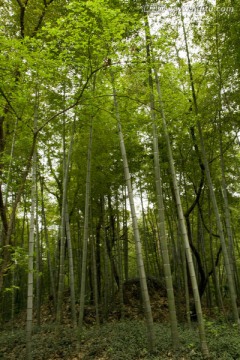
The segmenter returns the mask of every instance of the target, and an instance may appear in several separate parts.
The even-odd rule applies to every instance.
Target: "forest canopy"
[[[64,0],[8,0],[0,2],[0,297],[0,322],[14,320],[18,313],[27,308],[27,357],[31,360],[32,315],[35,310],[38,326],[41,321],[41,306],[51,299],[56,326],[62,323],[64,298],[68,292],[71,300],[72,326],[81,330],[84,324],[84,309],[88,304],[94,306],[96,323],[107,320],[111,312],[118,307],[122,318],[134,284],[137,290],[146,321],[149,349],[153,350],[155,346],[151,300],[151,289],[158,291],[167,299],[173,346],[178,347],[177,319],[197,319],[202,353],[205,357],[209,356],[204,327],[203,312],[215,309],[231,316],[239,327],[238,305],[240,292],[239,264],[239,137],[240,120],[239,71],[240,67],[239,30],[240,4],[233,1],[194,1],[94,0],[90,1]]]

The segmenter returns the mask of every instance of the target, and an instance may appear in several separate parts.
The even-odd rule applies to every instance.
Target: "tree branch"
[[[34,36],[37,32],[41,26],[43,20],[45,15],[48,4],[46,5],[45,5],[41,14],[38,20],[38,22],[33,31],[31,35],[31,37],[35,37]]]
[[[25,34],[24,19],[25,15],[25,11],[28,1],[29,0],[26,0],[24,4],[19,0],[17,0],[18,3],[20,7],[20,30],[21,38],[24,38]]]
[[[196,197],[191,206],[186,210],[185,215],[184,213],[185,218],[189,216],[194,209],[195,207],[198,203],[201,195],[204,182],[204,174],[202,170],[202,174],[199,186],[197,193],[195,189],[196,195]]]
[[[206,231],[207,229],[207,231],[210,235],[215,237],[219,238],[221,237],[217,234],[211,232],[206,225],[204,220],[201,207],[200,202],[198,202],[198,206],[200,215],[202,222],[202,223],[204,227]]]
[[[21,9],[23,6],[23,5],[20,0],[16,0],[20,7]]]
[[[48,3],[47,0],[43,0],[44,7],[41,14],[40,14],[37,25],[35,27],[31,35],[32,38],[37,32],[41,26],[43,20],[46,13],[47,7],[55,0],[50,0]]]
[[[37,129],[37,133],[41,132],[44,127],[54,119],[59,116],[63,114],[78,105],[86,88],[87,88],[89,82],[94,74],[98,72],[100,70],[106,67],[104,66],[102,66],[92,71],[88,77],[79,94],[73,104],[69,105],[69,106],[53,115],[48,119],[44,122],[44,124]]]
[[[11,104],[10,100],[8,99],[6,95],[2,89],[1,87],[0,89],[0,93],[6,101],[9,107],[13,112],[18,120],[21,120],[21,118],[20,118],[15,110]]]

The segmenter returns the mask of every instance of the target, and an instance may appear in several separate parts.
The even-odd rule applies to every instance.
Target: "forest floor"
[[[171,332],[168,319],[167,301],[165,297],[161,296],[156,292],[152,292],[151,297],[155,330],[155,352],[150,355],[148,351],[146,329],[139,299],[131,293],[127,294],[128,300],[124,307],[124,319],[119,320],[120,315],[119,304],[115,304],[109,312],[108,320],[97,326],[95,322],[95,308],[87,305],[84,319],[85,325],[81,335],[80,342],[77,351],[77,331],[73,329],[71,322],[70,299],[66,296],[64,301],[63,318],[62,324],[57,327],[52,313],[52,306],[51,301],[41,306],[41,326],[36,326],[36,318],[34,322],[32,341],[32,360],[55,360],[59,359],[74,360],[89,360],[93,359],[104,360],[130,360],[134,359],[157,360],[176,360],[203,359],[201,353],[197,327],[196,323],[192,323],[191,329],[184,320],[180,319],[179,326],[180,346],[174,353],[172,349]],[[237,326],[226,322],[223,317],[207,313],[205,319],[206,333],[211,359],[230,360],[240,360],[240,349],[239,332]],[[6,322],[0,332],[0,359],[7,360],[26,360],[26,334],[25,330],[26,312],[21,312],[13,321]]]

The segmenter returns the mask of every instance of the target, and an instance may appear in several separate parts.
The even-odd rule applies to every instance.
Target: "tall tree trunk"
[[[172,278],[170,262],[168,250],[165,226],[165,222],[164,205],[162,187],[162,182],[160,170],[160,165],[158,143],[158,139],[156,121],[155,106],[155,102],[153,90],[152,65],[151,64],[151,37],[149,24],[148,20],[148,16],[146,14],[145,19],[145,26],[146,46],[148,69],[148,77],[150,92],[150,106],[151,110],[152,130],[153,144],[154,162],[155,182],[157,198],[158,220],[159,235],[158,238],[162,255],[164,273],[167,290],[168,304],[170,316],[171,330],[173,347],[176,348],[179,346],[179,338],[177,324],[177,320],[176,311]]]
[[[107,247],[106,242],[107,232],[105,224],[105,219],[104,221],[104,265],[104,297],[103,299],[104,303],[103,318],[106,322],[108,315],[109,311],[110,295],[109,297],[110,291],[110,281],[111,275],[109,270],[110,266],[109,265]]]
[[[228,194],[226,181],[225,172],[225,163],[223,154],[222,133],[221,128],[221,124],[219,124],[219,130],[220,152],[220,158],[221,176],[222,194],[224,202],[224,206],[225,220],[227,234],[228,240],[228,244],[229,260],[232,273],[236,280],[237,288],[239,287],[239,281],[236,263],[234,251],[234,241],[231,222],[231,216],[229,208]]]
[[[99,300],[98,285],[97,272],[96,261],[95,246],[93,232],[92,235],[91,244],[92,256],[92,260],[91,262],[92,266],[93,280],[93,285],[94,301],[96,312],[96,323],[98,327],[100,325],[99,308]]]
[[[120,233],[120,226],[119,211],[117,211],[117,216],[116,214],[117,219],[116,238],[117,260],[117,265],[119,277],[119,295],[120,307],[121,319],[125,318],[124,317],[124,305],[123,286],[123,280],[122,253],[122,243],[119,235]],[[118,205],[118,194],[116,194],[116,202]]]
[[[182,22],[184,39],[188,64],[188,68],[191,88],[194,108],[195,115],[197,116],[197,127],[200,141],[201,149],[206,176],[212,202],[217,224],[218,231],[220,238],[224,259],[224,262],[227,276],[232,308],[234,319],[240,329],[240,324],[239,317],[236,300],[236,294],[235,285],[230,265],[228,252],[224,236],[224,233],[219,211],[211,176],[209,165],[205,148],[205,144],[201,124],[198,116],[199,114],[195,89],[193,75],[188,46],[187,38],[184,21],[182,10],[181,6],[181,18]]]
[[[56,317],[57,324],[60,324],[62,315],[62,308],[64,288],[65,268],[65,254],[66,226],[65,216],[66,212],[67,193],[68,177],[68,169],[66,165],[66,152],[65,148],[66,146],[65,141],[66,143],[65,134],[65,114],[63,117],[63,161],[62,165],[63,173],[62,198],[61,211],[61,215],[60,236],[60,240],[59,263],[58,286],[57,302],[57,306]],[[64,96],[65,98],[65,93]]]
[[[33,295],[34,285],[33,287],[34,277],[33,271],[34,265],[34,236],[35,222],[36,202],[36,198],[37,168],[37,159],[36,148],[33,155],[32,174],[32,178],[31,201],[31,211],[30,222],[29,243],[28,266],[28,279],[27,302],[27,311],[26,334],[26,351],[27,359],[30,360],[32,359],[32,332],[33,310]],[[34,133],[37,129],[38,113],[38,96],[36,96],[36,100],[34,118]]]
[[[101,229],[103,229],[103,223],[104,219],[103,210],[103,205],[104,201],[102,196],[100,196],[99,204],[100,206],[100,212],[98,222],[96,228],[96,249],[95,247],[96,255],[96,267],[97,277],[98,293],[98,297],[101,302],[101,292],[102,288],[101,277],[101,263],[102,265],[101,256]],[[105,244],[104,247],[105,249]]]
[[[115,88],[114,77],[113,73],[110,69],[111,74],[113,93],[114,102],[114,106],[116,114],[116,118],[118,123],[118,129],[120,144],[121,151],[123,162],[124,169],[125,179],[127,186],[128,192],[128,196],[130,204],[132,220],[136,252],[138,269],[140,281],[142,299],[144,308],[146,322],[147,328],[148,342],[149,350],[152,351],[154,350],[154,331],[152,314],[149,296],[144,265],[142,253],[142,249],[135,208],[134,199],[131,181],[131,175],[130,175],[125,146],[121,125],[116,92]]]
[[[151,260],[149,256],[149,238],[147,233],[146,218],[143,201],[143,192],[142,190],[141,177],[139,183],[140,196],[141,210],[142,218],[143,236],[143,245],[145,256],[145,265],[147,274],[150,274],[150,264]]]
[[[115,225],[115,217],[113,213],[112,205],[111,196],[112,195],[108,194],[108,199],[109,219],[109,223],[108,230],[106,233],[106,239],[107,251],[109,258],[110,263],[113,275],[119,290],[119,283],[120,283],[118,270],[115,262],[112,250],[114,245],[116,244],[117,240]]]
[[[60,252],[59,276],[58,295],[57,310],[56,319],[58,324],[60,324],[62,313],[63,291],[64,291],[65,263],[65,252],[66,230],[66,220],[67,198],[67,193],[69,174],[69,169],[71,161],[72,152],[74,139],[75,127],[75,118],[74,118],[72,126],[70,142],[68,153],[67,160],[65,154],[65,120],[64,118],[63,131],[63,179],[62,198],[61,221],[61,229]],[[74,289],[71,290],[74,292]]]
[[[238,311],[236,300],[237,300],[234,280],[230,265],[228,252],[224,236],[224,233],[222,224],[218,207],[216,198],[212,181],[209,166],[205,149],[204,141],[201,126],[199,120],[197,125],[201,144],[201,148],[203,156],[206,174],[207,179],[214,211],[217,223],[217,226],[221,242],[222,249],[224,258],[224,262],[227,276],[229,289],[234,319],[235,322],[240,326],[239,316]]]
[[[218,109],[219,107],[218,116],[218,124],[219,138],[220,158],[221,178],[222,194],[224,202],[224,208],[226,229],[227,233],[228,241],[228,246],[229,260],[232,273],[235,278],[237,286],[236,288],[239,288],[239,282],[238,273],[236,267],[236,263],[234,253],[234,244],[232,228],[231,221],[231,217],[229,209],[228,193],[225,172],[225,164],[223,147],[222,130],[222,97],[223,83],[221,66],[220,62],[219,47],[219,43],[218,24],[216,27],[216,47],[218,79]]]
[[[190,328],[191,326],[191,316],[190,301],[189,290],[188,281],[188,277],[187,266],[185,250],[184,246],[182,246],[181,249],[182,260],[183,266],[184,281],[185,295],[186,307],[186,311],[187,321]]]
[[[50,248],[48,233],[46,217],[44,203],[44,193],[43,195],[44,180],[41,176],[40,178],[41,194],[41,207],[42,207],[41,211],[42,215],[42,220],[44,232],[45,241],[46,245],[47,259],[48,265],[48,269],[50,280],[50,295],[53,299],[54,314],[56,311],[56,306],[57,302],[56,289],[54,276],[52,264]]]
[[[181,201],[174,164],[171,146],[166,122],[164,109],[161,92],[160,83],[156,70],[155,70],[155,78],[156,82],[161,114],[162,116],[163,130],[167,146],[167,150],[174,191],[176,204],[180,227],[185,249],[189,272],[191,280],[192,287],[194,299],[197,315],[199,332],[202,352],[204,356],[208,358],[209,354],[205,333],[204,323],[201,304],[198,288],[197,281],[190,247],[187,232]]]
[[[127,203],[126,205],[127,200],[126,191],[126,187],[124,187],[123,195],[124,197],[123,217],[123,239],[124,243],[123,247],[124,255],[124,271],[125,281],[129,280],[128,279],[129,266],[128,265],[128,231],[127,212]]]
[[[77,326],[76,304],[75,289],[75,283],[74,268],[73,255],[72,244],[70,226],[68,209],[68,205],[66,202],[66,211],[65,215],[66,227],[66,233],[68,249],[69,269],[70,279],[70,283],[71,303],[71,307],[72,319],[73,327],[76,328]]]
[[[87,267],[87,249],[89,233],[89,204],[90,200],[91,178],[91,167],[92,147],[92,143],[93,127],[91,123],[90,129],[89,140],[87,160],[87,166],[86,185],[85,202],[84,225],[83,243],[82,256],[82,267],[81,280],[80,299],[79,322],[79,328],[81,332],[83,324],[84,311],[85,301],[85,290]]]
[[[38,206],[38,191],[37,182],[36,185],[36,210],[37,208],[36,215],[36,308],[37,326],[41,327],[40,326],[41,318],[41,249],[41,244],[39,231]]]

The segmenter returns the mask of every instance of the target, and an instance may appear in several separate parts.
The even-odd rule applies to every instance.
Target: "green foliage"
[[[12,258],[14,264],[13,265],[13,266],[17,266],[22,267],[26,269],[27,269],[28,255],[25,249],[19,246],[15,246],[14,248],[14,252]]]
[[[4,289],[4,293],[12,293],[16,290],[19,290],[19,286],[12,285],[12,286],[8,288],[6,286]]]
[[[29,231],[30,194],[31,176],[22,179],[25,171],[30,171],[33,136],[33,119],[37,111],[39,129],[37,142],[39,159],[38,172],[44,179],[43,197],[50,245],[47,249],[40,206],[37,210],[39,222],[39,236],[41,240],[41,263],[43,278],[43,294],[48,296],[49,270],[46,257],[50,255],[57,279],[58,268],[58,236],[57,231],[60,221],[63,168],[63,136],[66,142],[66,156],[68,152],[73,117],[77,118],[74,148],[69,172],[68,199],[74,254],[75,272],[77,276],[81,257],[82,215],[84,211],[85,186],[89,123],[93,121],[93,138],[91,190],[91,237],[96,240],[96,228],[100,229],[100,249],[104,247],[105,232],[110,222],[107,201],[101,209],[100,200],[118,195],[120,199],[114,206],[114,216],[115,226],[110,235],[121,238],[122,214],[125,202],[119,195],[124,187],[123,169],[113,105],[110,69],[115,73],[118,103],[132,180],[138,192],[140,177],[147,202],[154,208],[156,199],[153,170],[151,135],[151,119],[149,105],[148,67],[146,63],[146,45],[144,35],[143,1],[97,0],[26,1],[24,20],[24,35],[22,31],[20,1],[1,1],[2,23],[0,29],[0,126],[0,162],[2,201],[4,205],[6,188],[8,189],[7,204],[1,208],[1,215],[5,215],[9,226],[16,199],[20,198],[14,222],[11,253],[8,270],[20,269],[13,288],[6,282],[3,292],[11,294],[16,289],[20,299],[26,297],[24,284],[27,265],[26,251]],[[152,45],[155,58],[155,65],[161,82],[166,117],[184,209],[189,208],[195,201],[201,175],[201,170],[190,132],[198,120],[202,124],[211,173],[220,209],[223,203],[220,191],[221,173],[219,162],[219,149],[220,133],[224,152],[225,174],[229,195],[229,208],[232,212],[232,224],[236,239],[239,235],[239,134],[239,70],[240,66],[239,35],[239,4],[234,4],[234,12],[218,14],[218,19],[214,12],[207,13],[199,24],[189,23],[189,46],[193,49],[191,56],[193,79],[197,97],[199,115],[190,107],[191,86],[179,18],[161,23],[156,15]],[[94,329],[85,334],[86,338],[94,337],[90,357],[94,358],[94,354],[103,353],[113,359],[148,358],[144,329],[141,323],[125,322],[114,325],[102,327],[100,333]],[[216,232],[207,186],[205,183],[199,201],[203,213],[193,210],[191,214],[193,242],[197,246],[206,274],[211,271],[218,249],[218,241],[213,240],[208,231]],[[165,142],[162,134],[161,115],[158,102],[155,103],[159,138],[160,160],[164,190],[167,230],[174,260],[179,284],[184,282],[179,276],[181,267],[178,227],[172,190]],[[208,321],[206,325],[210,348],[216,359],[233,359],[240,356],[235,331]],[[148,244],[145,250],[145,255],[153,269],[157,268],[156,243],[157,225],[153,215],[152,228],[147,222],[145,232]],[[196,332],[182,329],[182,347],[178,359],[186,350],[188,358],[201,358]],[[169,327],[156,325],[157,353],[167,355],[171,346]],[[133,246],[131,224],[127,214],[129,241],[129,275],[136,275],[135,250]],[[99,279],[104,276],[104,256],[101,250],[98,261]],[[14,338],[10,336],[9,341],[24,342],[20,333]],[[36,345],[34,356],[47,356],[42,347],[38,354]],[[43,336],[50,351],[54,351],[54,345]],[[69,332],[65,332],[66,348],[70,347]],[[113,256],[117,264],[119,255],[113,245]],[[57,339],[55,344],[64,347],[65,339]],[[116,225],[117,216],[120,220],[120,231]],[[146,210],[146,217],[151,215],[151,209]],[[199,147],[199,139],[196,131],[196,142]],[[39,205],[41,200],[38,182]],[[5,262],[0,257],[0,267]],[[153,92],[157,96],[155,86]]]
[[[98,330],[96,327],[84,330],[81,337],[81,344],[80,353],[83,359],[94,359],[103,357],[110,360],[147,359],[145,360],[168,359],[189,359],[203,360],[201,353],[197,334],[198,330],[195,326],[190,329],[184,326],[179,327],[180,337],[180,347],[175,353],[172,349],[170,329],[168,324],[155,324],[156,338],[156,350],[154,354],[148,354],[144,322],[130,321],[115,322],[103,325]],[[76,333],[70,328],[65,326],[61,326],[60,332],[51,325],[45,325],[40,328],[35,328],[33,338],[33,359],[38,360],[54,356],[59,356],[63,359],[73,358],[76,354]],[[237,328],[218,324],[210,320],[207,324],[207,336],[209,345],[211,360],[233,360],[240,358],[240,347]],[[6,360],[15,359],[14,354],[21,360],[23,360],[25,355],[24,349],[25,341],[25,333],[21,330],[15,330],[14,333],[7,331],[0,332],[0,355]]]
[[[70,354],[73,354],[73,350],[76,345],[76,337],[72,329],[70,328],[61,327],[61,331],[57,331],[51,326],[43,326],[41,329],[35,328],[33,332],[33,347],[32,356],[34,360],[47,359],[53,356],[58,356],[63,359],[67,359]],[[0,338],[0,357],[7,360],[17,358],[20,360],[26,359],[25,347],[25,343],[26,339],[25,331],[17,330],[12,333],[2,332]],[[12,354],[12,353],[13,350],[17,351]]]

